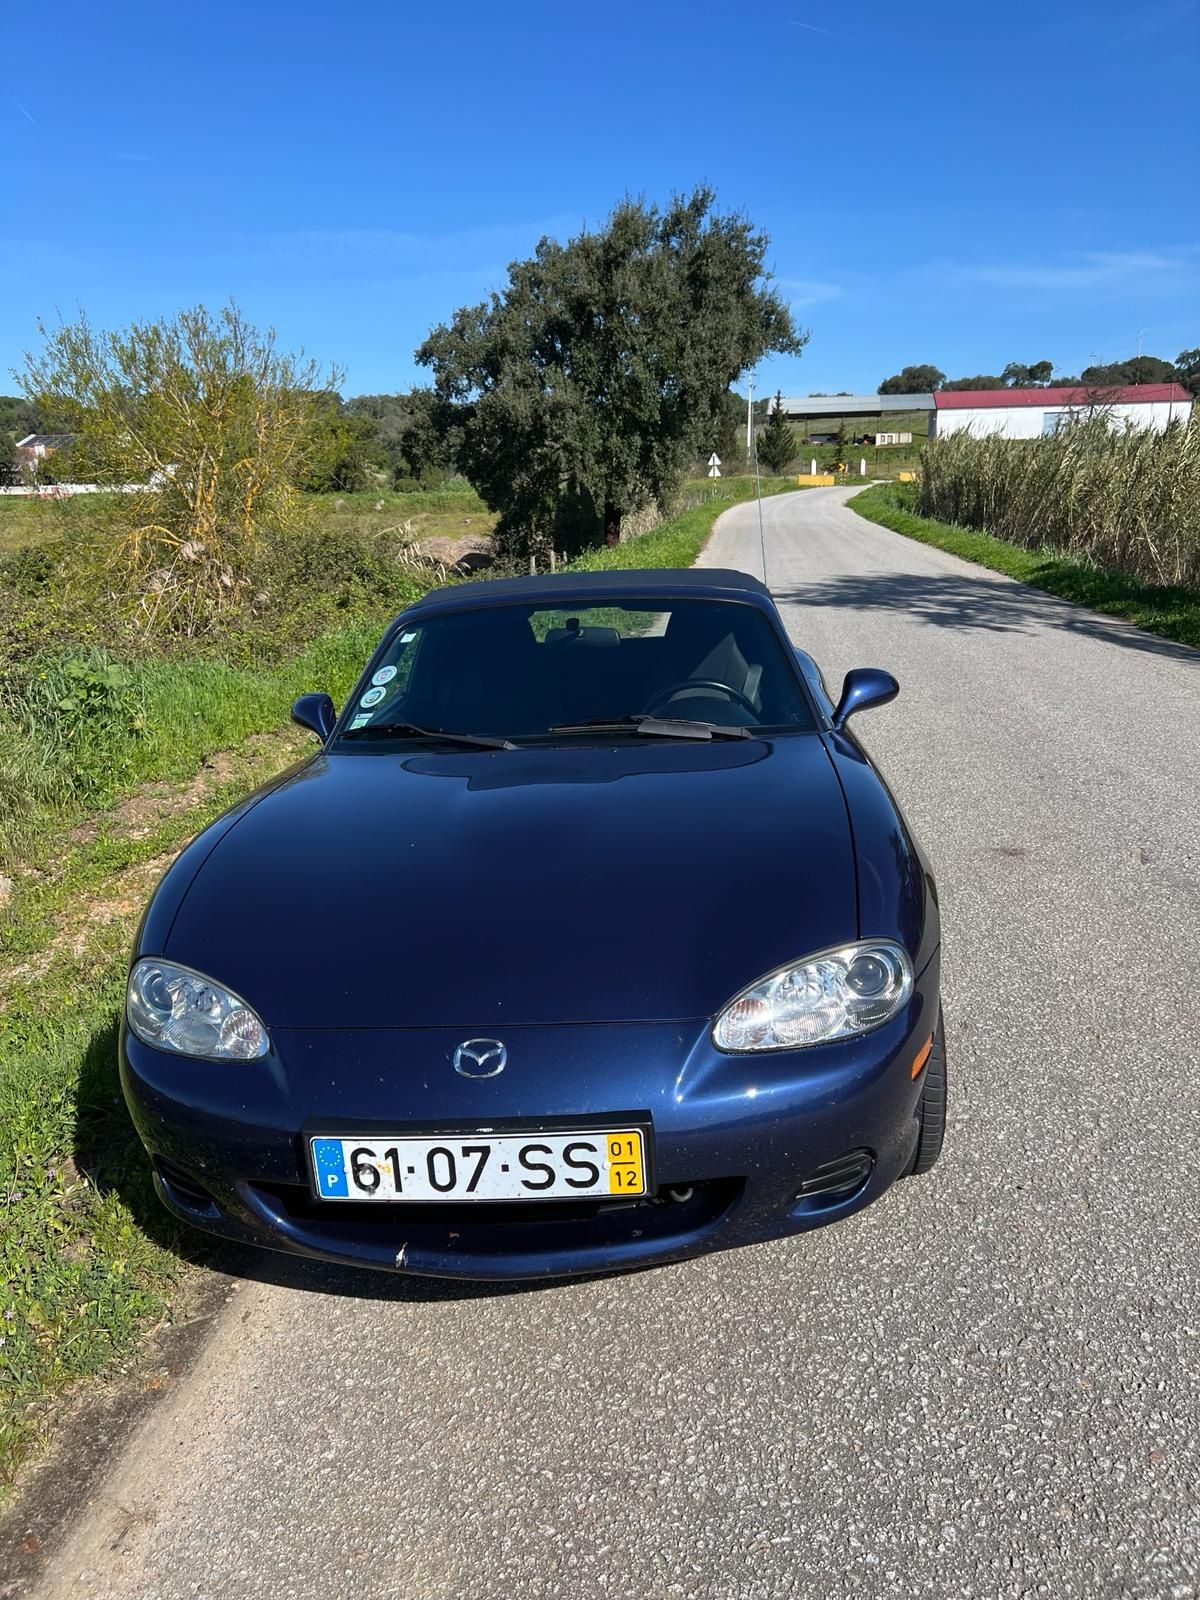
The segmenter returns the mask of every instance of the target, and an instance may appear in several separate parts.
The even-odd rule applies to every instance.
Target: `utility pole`
[[[752,374],[748,379],[747,410],[746,441],[746,455],[748,467],[752,464],[753,454],[753,412],[752,408],[753,400],[754,382]]]

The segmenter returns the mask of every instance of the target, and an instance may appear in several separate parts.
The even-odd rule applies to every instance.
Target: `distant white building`
[[[993,390],[940,391],[934,394],[928,429],[930,438],[967,430],[976,435],[1000,435],[1010,438],[1033,438],[1053,434],[1071,420],[1095,414],[1105,414],[1113,427],[1151,428],[1159,432],[1173,420],[1190,417],[1193,397],[1177,382],[1101,389],[1082,387],[1020,388]]]

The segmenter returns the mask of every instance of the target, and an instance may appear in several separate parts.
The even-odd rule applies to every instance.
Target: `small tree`
[[[215,316],[199,305],[168,320],[133,324],[127,331],[97,332],[85,318],[41,332],[45,342],[40,355],[27,355],[23,388],[38,411],[75,436],[71,454],[76,476],[124,490],[111,507],[112,559],[121,571],[125,598],[131,600],[147,626],[174,625],[195,632],[209,612],[236,601],[262,529],[279,529],[295,521],[299,511],[296,483],[314,442],[314,415],[321,397],[336,386],[337,373],[322,385],[316,363],[277,351],[273,331],[258,332],[232,303]]]
[[[1082,384],[1091,387],[1113,387],[1168,382],[1176,380],[1176,365],[1156,356],[1140,355],[1123,362],[1095,365],[1084,368],[1081,377]]]
[[[839,421],[835,442],[836,465],[840,467],[846,467],[850,444],[850,437],[846,422],[844,418]]]
[[[378,438],[376,424],[369,416],[351,412],[335,392],[314,397],[313,434],[299,481],[299,488],[312,493],[343,493],[359,491],[369,486],[374,470],[387,468],[386,454]]]
[[[942,386],[943,392],[990,390],[999,390],[1008,386],[1004,376],[997,374],[976,374],[945,381]]]
[[[708,455],[715,451],[719,458],[725,476],[732,475],[746,470],[746,398],[733,391],[725,391],[708,433],[701,444],[699,458],[702,463],[707,463]]]
[[[931,364],[905,366],[899,373],[886,379],[879,384],[877,393],[884,394],[917,393],[937,391],[945,381],[945,374]]]
[[[782,408],[782,393],[778,391],[765,427],[758,433],[755,443],[759,461],[777,475],[782,475],[795,458],[796,444],[793,431]]]
[[[1200,347],[1180,352],[1176,360],[1176,379],[1194,395],[1200,399]]]
[[[1051,378],[1053,366],[1049,360],[1043,360],[1030,364],[1011,362],[1006,365],[1001,376],[1002,381],[1006,387],[1044,386]]]

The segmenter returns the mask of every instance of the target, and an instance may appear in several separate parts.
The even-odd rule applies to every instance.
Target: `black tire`
[[[940,1011],[932,1048],[925,1072],[925,1079],[919,1107],[920,1130],[913,1159],[907,1175],[920,1175],[930,1171],[940,1156],[944,1140],[948,1097],[946,1056],[943,1021]]]

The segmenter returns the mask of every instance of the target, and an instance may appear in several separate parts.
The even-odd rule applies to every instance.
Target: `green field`
[[[308,495],[304,497],[311,516],[330,531],[358,534],[403,530],[403,536],[417,542],[437,538],[456,540],[488,536],[496,520],[469,485],[457,481],[443,489],[405,493],[371,493]],[[63,513],[61,503],[18,496],[0,496],[0,557],[30,545],[50,541],[61,531]],[[73,515],[80,515],[105,497],[79,496],[70,508]]]
[[[59,531],[59,507],[53,502],[26,497],[3,495],[0,499],[0,558],[25,547],[54,539]]]
[[[844,420],[848,438],[881,432],[910,432],[914,435],[910,446],[847,445],[847,461],[852,476],[856,474],[859,460],[865,458],[868,478],[888,478],[903,470],[915,470],[927,432],[929,413],[921,411],[889,414],[879,417],[848,417]],[[836,433],[842,420],[836,416],[805,418],[792,423],[797,440],[798,470],[808,471],[808,462],[815,457],[819,470],[830,470],[839,456],[835,445],[810,445],[803,442],[806,435],[825,432]]]
[[[443,544],[451,556],[459,542],[483,540],[490,535],[496,519],[471,487],[463,482],[442,489],[403,493],[306,496],[310,511],[329,532],[374,533],[392,530],[437,552]]]

